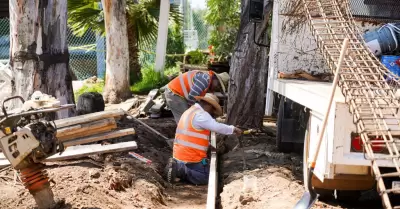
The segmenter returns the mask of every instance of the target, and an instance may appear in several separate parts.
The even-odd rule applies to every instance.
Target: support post
[[[277,73],[276,69],[278,69],[278,63],[279,59],[278,58],[279,36],[279,6],[280,4],[275,0],[273,5],[272,20],[272,27],[270,45],[269,61],[269,65],[267,83],[266,103],[265,114],[267,116],[271,116],[272,114],[273,109],[274,97],[273,91],[274,81],[277,77]]]
[[[97,67],[97,77],[103,79],[104,79],[105,75],[106,68],[105,55],[105,49],[106,51],[105,44],[105,37],[98,33],[96,33],[96,49]],[[100,9],[104,9],[102,7],[102,3],[100,2],[99,1],[98,5]]]
[[[169,14],[170,8],[170,0],[161,0],[160,11],[159,24],[157,42],[156,53],[156,57],[155,70],[158,72],[162,73],[163,69],[165,65],[166,49],[167,45],[168,29]]]
[[[96,49],[97,67],[97,77],[103,79],[104,79],[105,75],[106,66],[105,59],[105,38],[99,34],[96,34]]]

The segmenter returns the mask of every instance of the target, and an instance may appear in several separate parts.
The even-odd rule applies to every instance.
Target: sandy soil
[[[65,209],[76,208],[89,209],[121,209],[146,208],[161,209],[165,208],[186,209],[205,209],[207,186],[194,186],[182,184],[170,185],[163,180],[161,174],[167,160],[171,154],[171,150],[159,143],[156,136],[137,123],[122,124],[128,127],[134,127],[137,133],[135,137],[120,139],[124,140],[134,140],[139,144],[136,152],[153,161],[151,165],[147,165],[130,156],[126,153],[119,153],[104,155],[97,155],[76,161],[67,161],[47,164],[47,170],[52,180],[51,184],[56,198],[62,202],[58,208]],[[248,170],[243,170],[242,153],[240,147],[220,157],[220,179],[221,185],[220,208],[227,209],[258,208],[279,209],[292,208],[303,193],[302,178],[302,159],[301,154],[284,154],[277,151],[274,145],[274,126],[270,124],[267,132],[244,138],[246,165]],[[35,208],[35,203],[31,195],[24,188],[19,180],[14,180],[14,172],[11,168],[0,172],[0,208],[4,209],[13,208]],[[368,199],[355,204],[340,204],[334,200],[327,203],[318,202],[314,208],[328,208],[332,209],[341,208],[380,208],[379,199],[372,199]],[[168,137],[172,139],[176,127],[172,117],[162,119],[143,119],[146,123]],[[249,184],[244,185],[244,176],[256,176],[256,184],[248,191],[243,191]],[[229,142],[235,146],[238,138],[230,137]]]
[[[67,161],[47,164],[47,170],[52,180],[51,185],[56,198],[61,201],[59,209],[80,208],[124,209],[135,208],[147,209],[170,208],[204,208],[207,192],[207,187],[200,187],[188,185],[171,185],[164,181],[161,174],[167,160],[171,156],[171,151],[158,143],[154,135],[138,124],[124,124],[124,125],[134,127],[137,133],[137,137],[125,138],[121,140],[135,140],[138,144],[138,149],[134,151],[151,160],[152,164],[148,165],[141,162],[125,153],[89,156],[88,158],[77,161]],[[35,203],[32,197],[19,180],[14,181],[14,170],[8,169],[0,173],[0,208],[4,209],[11,208],[35,208]],[[167,119],[150,119],[144,120],[147,124],[169,137],[173,137],[176,125],[171,117]]]
[[[221,165],[222,173],[221,179],[224,185],[220,194],[221,208],[226,209],[242,209],[249,208],[253,209],[257,208],[264,209],[291,209],[301,197],[304,191],[302,183],[302,157],[301,153],[284,154],[277,151],[274,144],[275,142],[274,124],[269,124],[268,132],[257,136],[249,137],[244,137],[245,147],[244,151],[245,155],[247,170],[243,170],[242,151],[238,149],[228,153],[223,156]],[[341,208],[381,208],[380,198],[370,194],[375,191],[369,191],[358,200],[354,200],[346,203],[337,201],[333,198],[327,202],[318,201],[313,208],[328,208],[332,209]],[[256,179],[255,184],[245,183],[244,179],[250,176],[254,176]],[[233,137],[226,140],[235,140]],[[248,188],[251,188],[250,192]]]

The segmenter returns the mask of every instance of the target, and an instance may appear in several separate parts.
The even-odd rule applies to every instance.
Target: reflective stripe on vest
[[[188,147],[189,147],[203,151],[207,151],[208,147],[208,146],[206,147],[199,145],[189,142],[177,139],[175,139],[175,143]]]
[[[181,88],[184,94],[184,96],[187,100],[189,97],[187,96],[189,96],[186,86],[184,82],[183,76],[181,74],[179,77]],[[191,83],[194,82],[190,79],[192,79],[192,74],[197,72],[190,71],[188,72],[186,77],[190,88],[191,89],[193,84]]]

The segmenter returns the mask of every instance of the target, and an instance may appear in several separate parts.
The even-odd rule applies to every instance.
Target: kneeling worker
[[[209,165],[207,156],[207,152],[209,147],[209,142],[211,131],[221,134],[228,135],[235,134],[239,135],[243,133],[241,130],[235,127],[216,122],[213,116],[218,116],[222,115],[222,109],[216,96],[212,94],[208,93],[203,97],[196,97],[197,103],[195,104],[183,113],[179,121],[176,132],[173,149],[173,158],[170,158],[165,170],[165,177],[169,183],[176,182],[177,178],[187,181],[193,184],[200,185],[207,184],[209,175]]]
[[[211,70],[207,71],[199,71],[195,70],[193,71],[189,71],[180,75],[167,84],[167,87],[164,93],[166,100],[167,105],[171,110],[175,119],[176,123],[178,123],[181,116],[186,110],[196,102],[195,97],[198,96],[203,96],[207,93],[213,93],[222,90],[222,93],[226,93],[225,85],[227,86],[229,79],[229,74],[225,73],[217,74]]]

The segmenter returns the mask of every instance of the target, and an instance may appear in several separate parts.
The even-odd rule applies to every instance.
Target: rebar
[[[366,156],[371,162],[373,172],[377,179],[378,190],[382,198],[382,202],[385,208],[390,209],[400,207],[396,206],[392,207],[392,203],[390,199],[391,195],[397,189],[390,189],[385,186],[383,178],[392,177],[400,177],[399,139],[394,138],[393,133],[400,131],[400,119],[398,113],[400,107],[399,100],[395,95],[396,91],[399,86],[399,77],[390,72],[370,51],[366,45],[351,13],[348,0],[344,0],[339,3],[338,0],[302,0],[314,36],[326,62],[334,74],[337,65],[341,46],[344,39],[348,38],[350,41],[348,52],[343,63],[339,85],[351,112],[359,134],[363,144]],[[390,160],[393,164],[396,171],[389,174],[381,174],[381,172],[378,160]],[[387,149],[388,154],[378,156],[376,150],[377,138],[379,138],[379,145]],[[386,78],[392,78],[391,83],[387,82]]]

